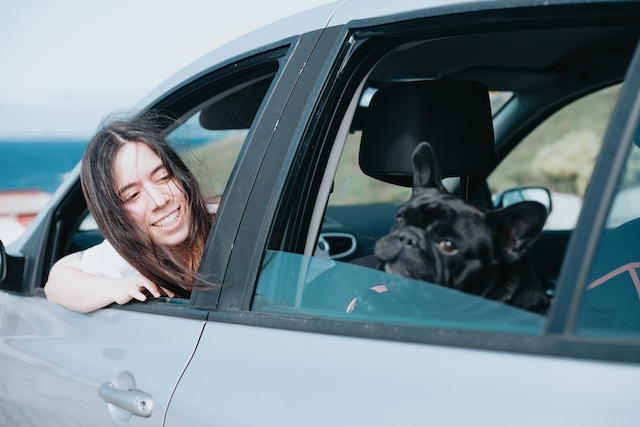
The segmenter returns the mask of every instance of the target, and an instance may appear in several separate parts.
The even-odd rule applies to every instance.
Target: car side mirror
[[[533,201],[538,202],[545,206],[549,215],[552,210],[552,202],[551,195],[548,189],[541,187],[532,186],[530,187],[521,187],[509,189],[498,193],[494,198],[494,208],[502,208],[510,206],[523,201]]]
[[[1,240],[0,241],[0,281],[4,280],[4,279],[6,275],[6,252],[3,244]]]
[[[25,262],[25,258],[21,255],[15,256],[7,253],[3,243],[0,240],[0,290],[15,292],[23,292],[24,277],[23,277]]]

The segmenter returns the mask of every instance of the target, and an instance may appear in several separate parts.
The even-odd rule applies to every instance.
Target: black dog
[[[485,212],[448,193],[442,185],[434,153],[428,143],[422,142],[413,152],[414,179],[412,196],[409,201],[399,208],[395,224],[389,234],[383,237],[376,243],[375,254],[385,272],[438,284],[505,303],[538,313],[546,313],[550,302],[542,284],[536,276],[525,254],[540,233],[547,218],[546,208],[537,202],[523,202],[501,209]]]

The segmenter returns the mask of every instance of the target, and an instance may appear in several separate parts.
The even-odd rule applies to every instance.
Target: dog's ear
[[[412,197],[416,197],[423,190],[429,188],[436,188],[443,191],[446,191],[443,186],[435,155],[432,148],[429,143],[423,141],[415,148],[412,154],[413,168],[413,182]]]
[[[492,229],[494,234],[494,241],[495,253],[500,263],[508,263],[513,262],[521,258],[527,250],[535,241],[541,232],[547,217],[547,212],[545,207],[537,202],[527,201],[512,205],[503,209],[487,212],[485,218]]]

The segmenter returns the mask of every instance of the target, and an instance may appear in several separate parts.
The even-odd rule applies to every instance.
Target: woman
[[[146,301],[145,291],[157,298],[162,295],[187,297],[192,289],[212,220],[212,215],[196,180],[184,163],[165,141],[159,117],[148,114],[129,120],[112,122],[97,133],[88,146],[83,156],[81,170],[81,185],[89,208],[106,240],[97,246],[61,258],[51,269],[45,291],[48,299],[74,311],[89,312],[113,303],[124,304],[132,300]]]

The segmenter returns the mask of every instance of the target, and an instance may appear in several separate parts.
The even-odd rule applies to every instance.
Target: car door
[[[35,423],[42,425],[113,425],[117,423],[135,425],[162,425],[163,413],[169,402],[174,387],[193,353],[203,326],[207,311],[193,313],[187,318],[115,309],[104,309],[88,315],[71,312],[47,301],[44,297],[26,297],[2,292],[0,296],[2,309],[1,328],[1,374],[3,379],[0,422],[4,425],[27,425]]]
[[[125,306],[112,306],[87,314],[72,312],[46,300],[43,288],[50,265],[65,254],[81,250],[103,239],[87,211],[80,187],[77,167],[20,240],[3,250],[0,301],[0,425],[163,425],[175,387],[194,355],[210,309],[214,307],[219,289],[209,277],[203,279],[202,290],[190,299],[164,298],[144,303],[131,302]],[[250,185],[258,170],[257,163],[251,162],[240,177],[234,174],[234,165],[252,139],[254,119],[261,116],[261,105],[267,97],[272,104],[284,103],[294,81],[288,78],[299,74],[317,35],[313,34],[302,41],[295,37],[277,41],[261,50],[240,51],[219,62],[204,62],[199,72],[189,68],[167,88],[160,91],[145,108],[162,110],[179,118],[177,127],[167,129],[167,138],[195,174],[207,196],[218,198],[223,195],[214,226],[234,236],[238,219],[232,211],[243,207],[247,195],[240,190],[226,198],[225,188],[238,180],[237,188]],[[262,143],[269,140],[255,136],[251,154],[259,157]],[[215,370],[209,367],[197,375],[212,382]],[[233,244],[223,236],[215,243],[225,248]]]
[[[507,11],[479,9],[449,16],[442,8],[358,22],[323,33],[280,116],[246,206],[238,215],[243,216],[223,271],[218,263],[223,248],[204,254],[203,267],[222,282],[217,308],[208,317],[198,348],[176,390],[167,415],[167,426],[174,425],[390,425],[635,425],[638,419],[634,397],[640,390],[638,331],[622,336],[603,333],[602,328],[575,327],[595,248],[614,192],[640,121],[638,102],[639,65],[637,52],[633,61],[625,63],[626,79],[598,160],[579,221],[566,254],[551,312],[545,316],[434,285],[428,285],[431,304],[424,316],[370,314],[354,315],[347,306],[307,305],[307,292],[318,285],[329,288],[339,285],[353,291],[350,298],[385,283],[419,286],[412,280],[321,256],[316,247],[327,203],[334,185],[336,163],[342,160],[343,145],[353,126],[366,84],[377,72],[398,70],[391,66],[417,58],[411,47],[443,44],[443,49],[427,59],[446,62],[454,48],[461,53],[455,58],[471,58],[485,36],[502,42],[491,47],[498,50],[526,40],[534,47],[549,43],[548,18],[554,18],[560,32],[580,38],[599,27],[616,28],[629,13],[625,7],[606,9],[616,19],[599,20],[603,12],[597,7],[567,8],[546,6],[533,15],[529,8],[507,7]],[[213,381],[202,381],[200,371],[218,367]],[[385,63],[383,59],[392,49],[398,60]],[[499,69],[496,82],[505,77]],[[223,231],[215,229],[213,239]]]

